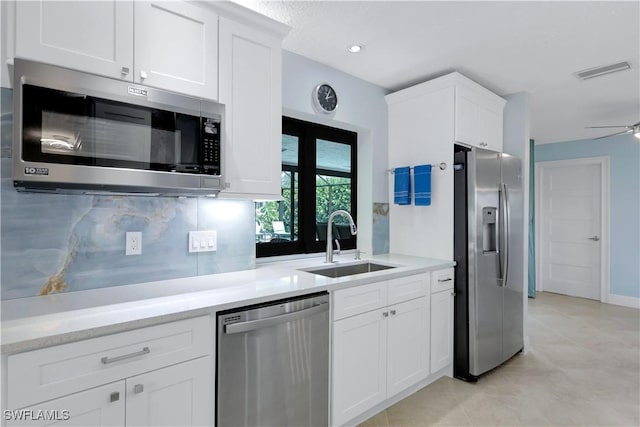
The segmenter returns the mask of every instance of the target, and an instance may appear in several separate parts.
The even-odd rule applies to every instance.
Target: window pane
[[[326,240],[327,230],[327,222],[330,214],[339,209],[352,213],[351,198],[351,145],[320,139],[316,139],[316,168],[319,173],[316,174],[316,240]],[[348,220],[343,216],[336,216],[332,231],[332,236],[342,239],[351,237],[348,225]]]
[[[335,171],[349,173],[351,172],[351,146],[347,144],[333,142],[321,139],[316,139],[316,165],[318,169]]]
[[[256,203],[256,257],[323,252],[326,248],[327,222],[330,213],[340,209],[348,211],[356,221],[356,208],[355,203],[357,187],[356,169],[357,133],[290,118],[283,117],[281,184],[282,201],[262,202]],[[356,240],[350,233],[347,219],[337,216],[332,227],[333,237],[341,240],[341,247],[345,249],[355,248]]]

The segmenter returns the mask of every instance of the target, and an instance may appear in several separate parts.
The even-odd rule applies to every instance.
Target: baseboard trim
[[[610,304],[640,309],[640,298],[613,294],[609,294],[607,302]]]

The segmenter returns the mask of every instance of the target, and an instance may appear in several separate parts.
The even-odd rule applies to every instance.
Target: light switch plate
[[[217,232],[214,230],[209,230],[205,231],[190,231],[188,234],[188,252],[209,252],[217,250]]]

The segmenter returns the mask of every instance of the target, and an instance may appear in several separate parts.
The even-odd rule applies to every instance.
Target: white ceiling
[[[282,1],[234,0],[241,4],[293,27],[282,46],[286,49],[393,91],[454,71],[458,71],[500,95],[527,91],[531,96],[531,136],[538,143],[544,143],[591,138],[612,133],[617,130],[585,129],[586,126],[627,125],[640,121],[640,1],[547,1],[499,1],[495,2],[473,1],[462,2],[454,1]],[[577,71],[628,60],[632,69],[585,81],[578,80],[573,74]],[[345,48],[354,43],[365,44],[364,50],[358,54],[350,54]]]

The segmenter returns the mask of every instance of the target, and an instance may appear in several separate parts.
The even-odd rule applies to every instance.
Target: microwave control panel
[[[220,175],[220,158],[221,154],[220,141],[220,119],[214,118],[202,117],[202,162],[205,173],[213,175]]]

